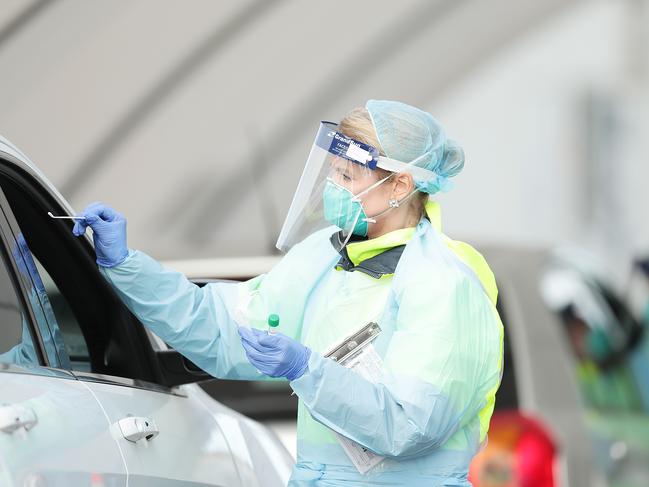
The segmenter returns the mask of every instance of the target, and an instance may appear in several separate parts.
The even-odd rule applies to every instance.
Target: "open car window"
[[[52,375],[55,368],[62,368],[68,366],[67,357],[64,353],[59,353],[57,325],[27,245],[22,234],[17,227],[4,192],[0,188],[0,250],[2,255],[3,287],[0,305],[3,309],[4,318],[1,324],[1,332],[6,334],[4,338],[5,344],[11,340],[13,325],[11,316],[20,316],[20,337],[10,349],[1,350],[3,363],[10,363],[25,367],[29,367],[32,373]],[[45,365],[51,369],[39,367],[37,371],[35,366]]]
[[[70,367],[72,371],[155,383],[159,377],[155,364],[155,358],[146,332],[119,299],[98,271],[93,250],[88,241],[72,236],[70,221],[50,219],[47,212],[61,213],[61,209],[56,201],[30,176],[13,167],[2,165],[0,160],[0,186],[8,202],[11,218],[15,218],[15,233],[23,236],[26,243],[27,251],[32,256],[47,298],[47,307],[58,327],[58,336],[56,343],[60,355],[68,359],[62,367]]]

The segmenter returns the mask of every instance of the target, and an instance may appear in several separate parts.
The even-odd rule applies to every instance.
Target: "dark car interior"
[[[64,214],[55,199],[31,176],[13,165],[0,160],[0,187],[6,196],[19,228],[14,229],[15,233],[22,232],[42,277],[74,371],[120,377],[168,386],[210,378],[188,361],[183,362],[176,351],[155,352],[152,347],[146,331],[125,306],[98,271],[95,261],[94,250],[86,240],[72,236],[72,220],[54,220],[47,213]]]
[[[503,374],[500,387],[496,395],[496,409],[519,409],[518,396],[514,366],[511,347],[511,341],[508,332],[507,321],[507,317],[503,307],[503,294],[500,290],[497,305],[497,309],[504,327],[504,361]]]

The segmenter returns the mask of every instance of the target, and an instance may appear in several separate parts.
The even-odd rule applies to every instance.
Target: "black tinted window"
[[[0,173],[0,185],[15,217],[17,225],[26,242],[26,250],[36,259],[34,273],[38,276],[39,298],[49,326],[56,337],[52,344],[52,351],[62,357],[60,367],[82,371],[136,379],[152,382],[160,378],[154,369],[156,365],[146,334],[98,271],[94,253],[84,240],[73,236],[71,221],[53,220],[48,216],[48,210],[58,214],[63,211],[43,187],[26,174],[12,171],[9,175]]]
[[[496,396],[496,409],[518,409],[518,394],[511,345],[507,316],[504,311],[504,300],[507,296],[503,296],[502,290],[499,290],[499,295],[497,303],[497,309],[504,327],[503,348],[504,359],[503,372],[500,386]]]

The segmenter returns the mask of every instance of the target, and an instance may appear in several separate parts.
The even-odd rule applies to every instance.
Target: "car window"
[[[39,361],[30,328],[17,294],[4,258],[0,258],[0,362],[22,365],[38,365]]]
[[[67,300],[45,268],[35,256],[33,256],[38,272],[42,280],[44,288],[57,321],[65,349],[70,360],[70,364],[73,370],[84,371],[91,372],[91,367],[89,350],[80,325],[72,309]]]
[[[601,411],[644,411],[642,384],[637,380],[632,361],[635,348],[633,341],[633,319],[622,301],[600,283],[574,270],[562,268],[547,270],[541,281],[541,291],[547,305],[557,314],[565,342],[573,360],[573,366],[584,404],[589,408]]]
[[[499,410],[508,409],[516,409],[519,407],[518,398],[518,391],[516,383],[515,363],[513,359],[508,317],[505,312],[505,304],[507,301],[507,295],[500,288],[497,304],[497,309],[503,325],[503,362],[504,360],[501,382],[496,397],[495,409]]]
[[[160,380],[161,372],[145,331],[97,269],[94,252],[86,239],[72,235],[72,223],[65,220],[52,220],[47,212],[59,213],[63,211],[44,188],[22,173],[12,172],[7,176],[0,171],[0,193],[6,197],[7,207],[4,212],[11,217],[11,230],[16,236],[21,234],[25,243],[23,252],[35,268],[29,272],[34,282],[46,324],[51,330],[51,347],[61,360],[52,367],[74,370],[81,373],[105,376],[135,380],[150,384]]]

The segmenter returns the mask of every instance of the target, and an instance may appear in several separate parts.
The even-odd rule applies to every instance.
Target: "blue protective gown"
[[[372,485],[422,485],[467,486],[468,465],[485,438],[502,369],[502,328],[494,303],[473,271],[450,247],[448,240],[423,218],[402,253],[394,273],[373,277],[360,271],[348,272],[336,266],[341,258],[329,241],[332,230],[318,232],[294,247],[269,273],[243,283],[211,283],[200,289],[181,274],[165,268],[142,252],[130,250],[128,258],[116,267],[100,269],[133,313],[159,337],[216,378],[254,380],[269,379],[258,372],[247,360],[237,332],[237,325],[265,328],[268,313],[281,315],[281,331],[313,349],[306,374],[289,384],[299,397],[298,428],[298,459],[289,486]],[[325,351],[369,321],[377,321],[383,330],[374,345],[383,362],[381,379],[375,384],[324,356]],[[364,476],[358,472],[331,431],[342,434],[386,459]]]

